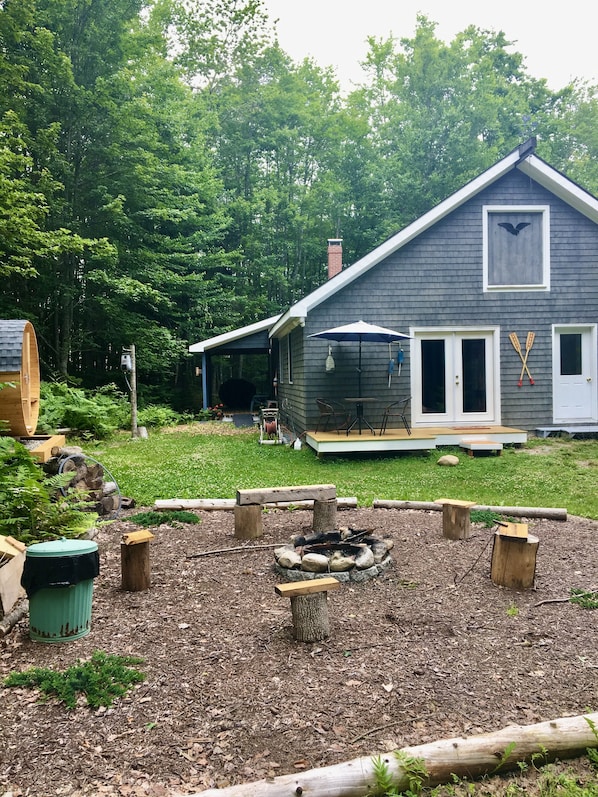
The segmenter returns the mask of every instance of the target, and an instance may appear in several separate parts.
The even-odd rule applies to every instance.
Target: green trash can
[[[81,638],[90,632],[93,588],[93,580],[99,573],[99,556],[97,544],[90,540],[63,539],[34,544],[27,548],[21,584],[25,588],[29,601],[30,630],[29,635],[32,640],[53,643],[70,641]]]

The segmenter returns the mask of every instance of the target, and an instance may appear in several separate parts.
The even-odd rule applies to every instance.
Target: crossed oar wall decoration
[[[518,353],[522,363],[522,367],[518,383],[518,387],[522,387],[524,374],[527,373],[531,385],[535,385],[527,364],[529,353],[534,343],[535,337],[535,333],[531,331],[527,333],[525,348],[525,356],[523,353],[520,342],[516,333],[515,332],[509,333],[509,338],[514,348]]]

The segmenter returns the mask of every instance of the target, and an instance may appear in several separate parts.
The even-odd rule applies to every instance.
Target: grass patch
[[[531,441],[520,449],[506,447],[500,457],[467,457],[457,448],[442,449],[442,453],[454,453],[460,457],[460,466],[444,469],[436,464],[441,452],[382,455],[331,456],[318,459],[308,445],[297,451],[287,446],[259,446],[257,431],[227,429],[227,434],[220,434],[215,423],[214,433],[198,433],[194,427],[156,431],[146,440],[133,440],[126,434],[87,450],[110,470],[124,495],[131,496],[142,506],[151,505],[157,499],[180,498],[234,498],[238,489],[325,483],[335,484],[339,496],[356,496],[360,506],[370,506],[374,499],[432,501],[443,495],[493,506],[565,507],[571,514],[598,519],[598,493],[595,489],[596,471],[586,463],[598,461],[598,440],[554,440]]]
[[[87,705],[94,709],[111,706],[115,699],[125,695],[135,684],[144,680],[145,676],[128,665],[143,663],[141,658],[129,656],[110,655],[97,650],[87,662],[78,662],[63,672],[44,668],[32,668],[26,671],[9,675],[4,682],[4,687],[18,687],[37,688],[48,698],[54,696],[70,709],[75,709],[79,694],[85,694]]]
[[[141,512],[134,515],[128,519],[132,522],[143,527],[149,527],[158,526],[162,524],[176,525],[177,524],[195,524],[199,523],[199,518],[194,513],[183,510],[166,510],[161,512],[153,511]]]
[[[576,588],[572,588],[570,591],[570,602],[578,605],[585,609],[598,609],[598,590],[588,591]]]

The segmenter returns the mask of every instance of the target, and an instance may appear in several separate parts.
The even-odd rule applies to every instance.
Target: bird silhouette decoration
[[[531,224],[527,222],[521,222],[515,226],[509,222],[499,222],[498,226],[502,227],[506,230],[511,234],[517,236],[525,228]]]

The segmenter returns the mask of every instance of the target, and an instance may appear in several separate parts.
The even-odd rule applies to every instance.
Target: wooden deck
[[[411,436],[403,429],[388,429],[384,435],[359,433],[355,431],[349,432],[324,432],[306,431],[304,440],[319,456],[328,454],[371,453],[432,450],[440,446],[459,446],[462,442],[483,441],[491,440],[501,444],[521,444],[527,441],[527,431],[501,426],[477,426],[475,427],[436,427],[412,429]]]

